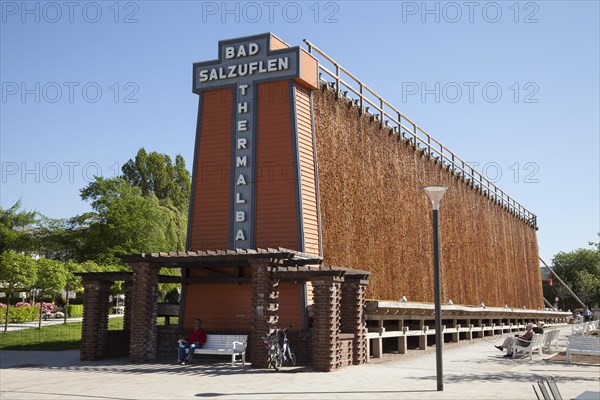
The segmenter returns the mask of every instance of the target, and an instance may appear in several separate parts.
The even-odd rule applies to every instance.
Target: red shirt
[[[201,345],[202,345],[207,342],[206,341],[206,333],[204,329],[203,328],[199,328],[191,331],[188,336],[187,341],[187,342],[192,343],[197,343]]]

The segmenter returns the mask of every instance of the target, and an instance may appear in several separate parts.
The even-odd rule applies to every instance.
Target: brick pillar
[[[124,283],[125,300],[124,305],[124,330],[130,330],[131,328],[132,305],[133,295],[133,282],[130,280],[126,280]]]
[[[145,262],[129,264],[133,271],[132,293],[130,307],[131,316],[130,341],[130,351],[129,356],[131,362],[142,362],[155,359],[157,350],[156,327],[156,320],[158,308],[157,299],[158,269],[152,267],[150,263]]]
[[[267,352],[262,337],[272,332],[277,328],[278,321],[279,293],[278,285],[279,281],[273,278],[270,271],[271,265],[268,260],[259,259],[250,262],[252,269],[252,308],[253,312],[252,323],[252,330],[250,340],[250,348],[252,364],[254,368],[267,368]]]
[[[84,288],[84,307],[83,312],[82,335],[80,350],[80,359],[87,361],[99,359],[106,355],[106,350],[105,346],[108,329],[109,293],[111,282],[95,280],[86,280],[83,282]]]
[[[341,285],[341,331],[344,333],[350,333],[354,334],[352,363],[356,365],[367,363],[366,346],[367,334],[365,309],[366,305],[366,289],[368,281],[350,276],[346,276],[344,281]]]
[[[340,328],[340,303],[341,287],[342,278],[330,276],[331,277],[319,277],[312,281],[313,285],[313,297],[314,301],[313,310],[313,334],[312,332],[313,366],[314,370],[326,372],[333,371],[341,366],[341,348],[339,340]]]

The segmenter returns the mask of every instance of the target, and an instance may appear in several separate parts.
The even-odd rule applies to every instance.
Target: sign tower
[[[195,63],[193,67],[193,92],[199,95],[199,102],[188,230],[187,250],[214,250],[280,247],[321,255],[321,236],[318,193],[317,167],[311,91],[318,87],[318,62],[300,47],[290,47],[274,35],[268,33],[219,42],[219,56],[217,60]]]

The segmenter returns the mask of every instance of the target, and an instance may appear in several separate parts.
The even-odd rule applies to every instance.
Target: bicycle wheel
[[[288,343],[287,350],[287,356],[288,360],[290,360],[293,366],[296,366],[296,358],[295,353],[292,352],[290,347]]]
[[[281,368],[282,364],[282,358],[283,358],[279,348],[277,347],[273,358],[272,367],[277,371]]]
[[[267,358],[267,368],[269,368],[274,367],[276,358],[277,358],[276,349],[272,346],[269,347]]]

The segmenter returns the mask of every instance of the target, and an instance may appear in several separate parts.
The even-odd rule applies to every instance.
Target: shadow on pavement
[[[419,393],[436,392],[436,390],[417,390],[395,391],[376,390],[372,391],[343,391],[336,390],[332,391],[294,391],[284,392],[280,391],[266,392],[241,392],[219,393],[201,393],[194,395],[197,397],[203,397],[207,398],[209,397],[232,396],[271,396],[294,395],[311,395],[315,396],[324,395],[318,398],[327,398],[326,395],[339,394],[361,394],[370,395],[399,393]]]
[[[108,373],[123,374],[155,374],[205,376],[223,376],[243,374],[284,374],[314,372],[311,368],[302,366],[292,367],[285,367],[278,371],[263,369],[252,369],[248,363],[245,367],[239,365],[233,366],[229,363],[221,361],[204,360],[183,366],[174,363],[170,364],[163,361],[142,363],[143,364],[131,364],[127,358],[86,362],[75,360],[64,360],[54,363],[43,360],[36,362],[30,362],[24,361],[23,363],[13,362],[9,365],[1,365],[1,369],[7,370],[12,369],[54,371],[87,372],[104,374]]]

